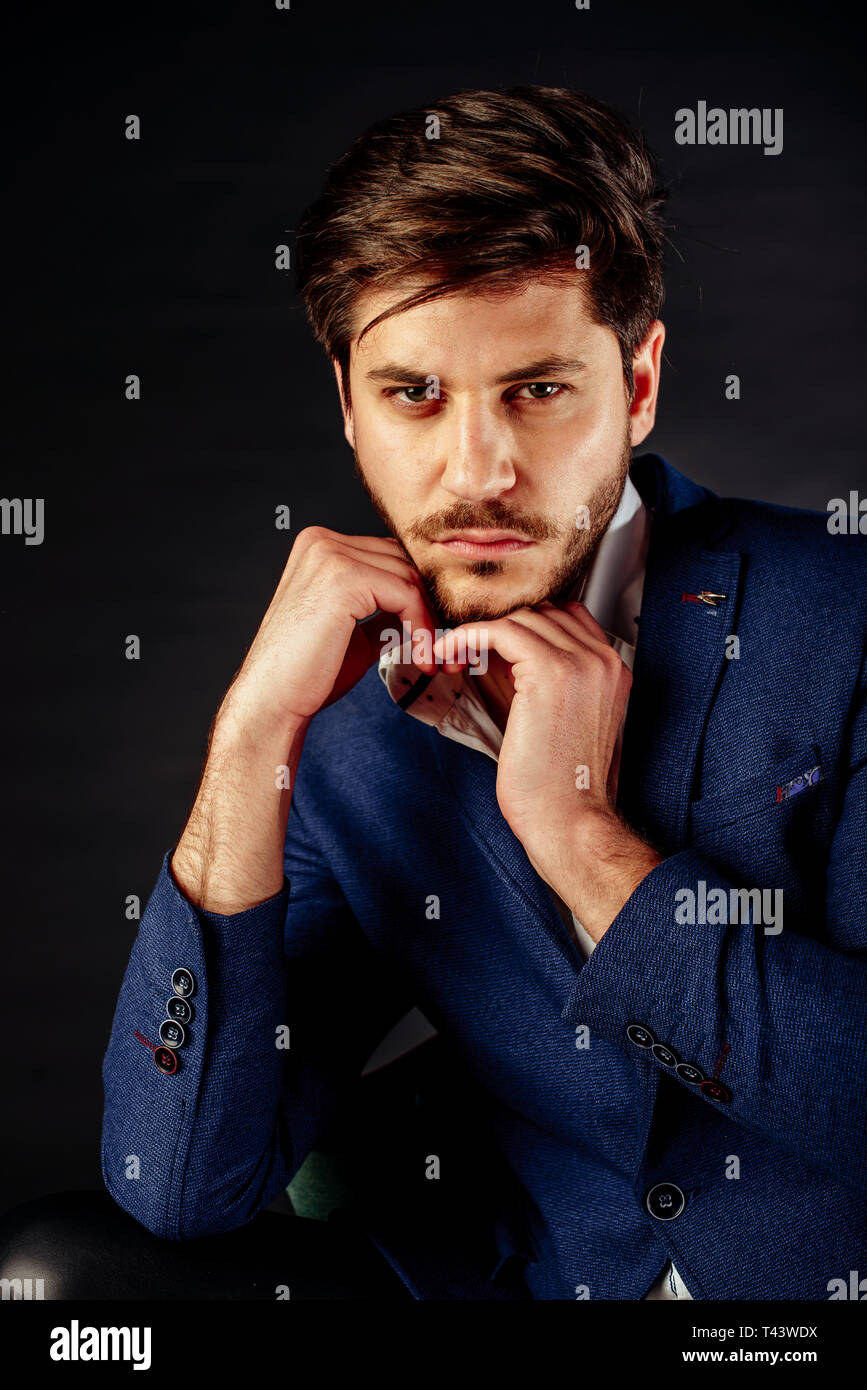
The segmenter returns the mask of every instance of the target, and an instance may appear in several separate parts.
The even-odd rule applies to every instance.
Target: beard
[[[616,473],[602,482],[585,504],[590,517],[587,527],[562,527],[538,515],[523,512],[497,499],[482,506],[458,499],[438,514],[411,522],[401,534],[385,504],[366,479],[357,453],[354,449],[355,472],[380,518],[423,580],[429,596],[431,612],[441,626],[450,628],[466,622],[492,621],[522,607],[532,607],[545,602],[559,603],[579,595],[600,543],[619,504],[631,464],[629,417]],[[408,547],[414,540],[434,540],[445,531],[464,529],[500,528],[513,530],[534,540],[560,539],[564,542],[559,560],[531,586],[499,603],[472,595],[458,596],[438,565],[415,561]],[[480,579],[505,574],[507,561],[480,559],[467,561],[462,574]]]

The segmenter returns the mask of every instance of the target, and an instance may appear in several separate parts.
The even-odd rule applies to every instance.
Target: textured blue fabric
[[[394,706],[376,671],[311,723],[293,793],[282,893],[249,912],[227,917],[195,911],[171,878],[169,854],[143,916],[120,993],[104,1067],[103,1175],[115,1200],[155,1234],[176,1239],[226,1231],[252,1218],[285,1186],[341,1107],[376,1042],[415,1003],[461,1056],[520,1195],[519,1214],[495,1223],[498,1252],[526,1253],[526,1291],[533,1299],[642,1299],[670,1257],[695,1299],[827,1299],[829,1284],[867,1261],[867,1090],[864,1058],[867,1033],[867,711],[865,674],[867,567],[862,538],[828,535],[825,515],[713,496],[652,454],[633,462],[632,477],[654,517],[618,795],[620,811],[667,857],[637,888],[587,961],[496,805],[494,761],[443,736]],[[481,1256],[484,1233],[443,1228],[386,1207],[368,1216],[370,1233],[417,1298],[507,1298]],[[686,926],[675,919],[680,889],[782,888],[785,918],[779,935],[756,923]],[[135,1030],[154,1041],[176,966],[197,975],[196,1012],[177,1076],[162,1075]],[[680,1054],[731,1089],[728,1104],[704,1097],[625,1036],[638,1021]],[[678,1183],[687,1200],[679,1219],[661,1223],[644,1210],[644,1193],[657,1181]],[[788,799],[776,790],[818,764],[821,777]],[[703,589],[726,595],[716,608],[682,599]],[[738,634],[740,659],[726,659],[726,636]],[[282,1024],[292,1029],[288,1052],[274,1046]],[[140,1158],[140,1177],[126,1177],[128,1155]],[[441,902],[438,920],[425,914],[430,894]],[[589,1048],[575,1047],[579,1026],[589,1029]]]

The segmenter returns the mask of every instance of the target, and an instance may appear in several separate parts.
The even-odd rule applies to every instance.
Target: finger
[[[601,652],[605,646],[611,646],[608,633],[603,629],[598,629],[602,634],[602,639],[598,639],[587,623],[582,622],[577,615],[567,611],[559,605],[548,603],[539,604],[539,610],[545,614],[565,631],[573,635],[583,646]]]
[[[399,542],[391,536],[383,537],[349,535],[316,525],[311,525],[299,531],[293,546],[293,550],[298,558],[306,554],[309,549],[315,545],[325,546],[335,543],[349,544],[368,553],[395,554],[403,554],[403,550]]]
[[[373,554],[392,555],[402,559],[408,564],[412,563],[402,545],[393,537],[383,537],[353,536],[348,535],[344,536],[335,536],[336,540],[350,545],[367,554]]]
[[[344,554],[361,564],[369,564],[400,576],[414,577],[421,584],[421,580],[414,566],[403,558],[395,551],[374,551],[365,549],[341,540],[328,547],[328,554],[339,553]]]
[[[404,619],[412,623],[412,635],[421,628],[428,628],[432,641],[435,630],[435,621],[432,615],[424,581],[415,566],[403,557],[396,542],[394,550],[386,552],[364,550],[345,540],[340,540],[329,547],[329,554],[340,553],[364,565],[370,565],[401,578],[409,580],[416,588],[420,597],[420,607],[411,599],[412,617],[408,619],[406,611],[384,612],[379,604],[380,612],[374,612],[359,621],[384,628],[397,626],[403,636],[404,630],[402,626]],[[415,661],[419,668],[430,674],[432,670],[425,662]],[[422,618],[418,622],[419,612]]]
[[[380,566],[362,565],[355,577],[350,610],[378,660],[385,645],[394,643],[394,633],[401,642],[407,629],[411,635],[427,630],[433,640],[436,628],[417,575],[397,575]],[[431,675],[436,671],[436,663],[416,659],[416,649],[413,647],[413,660],[423,673]],[[380,613],[373,613],[372,609],[380,609]]]
[[[609,646],[608,635],[592,615],[584,604],[577,601],[568,601],[558,606],[563,613],[569,616],[581,625],[582,630],[586,632],[596,640]]]
[[[550,651],[550,644],[530,627],[512,621],[512,615],[489,622],[464,623],[452,630],[454,642],[465,650],[479,653],[494,649],[506,662],[513,663],[533,658],[543,658],[546,652]],[[434,645],[434,657],[441,661],[444,639],[442,635]],[[466,665],[466,660],[457,664],[456,670]]]
[[[508,615],[514,621],[530,628],[548,641],[551,645],[568,652],[573,652],[583,643],[583,634],[580,630],[576,633],[556,621],[553,613],[538,608],[521,608]]]

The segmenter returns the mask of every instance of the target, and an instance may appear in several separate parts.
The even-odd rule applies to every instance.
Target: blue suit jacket
[[[670,1257],[695,1299],[828,1299],[830,1282],[867,1267],[865,1048],[867,1037],[867,708],[865,704],[865,545],[858,537],[828,535],[825,515],[715,496],[651,454],[633,462],[632,477],[654,517],[618,795],[621,813],[666,856],[635,891],[586,961],[497,806],[495,762],[414,719],[393,703],[375,670],[310,725],[294,789],[281,894],[247,912],[227,917],[193,910],[165,863],[141,922],[121,990],[104,1065],[103,1175],[115,1200],[155,1234],[175,1239],[222,1232],[247,1222],[283,1189],[346,1102],[373,1047],[409,1006],[418,1005],[461,1060],[515,1191],[450,1224],[445,1208],[382,1203],[364,1217],[371,1234],[417,1298],[642,1299]],[[675,915],[684,889],[782,888],[785,920],[780,934],[756,924],[682,924]],[[195,1012],[177,1075],[162,1075],[143,1039],[155,1040],[176,966],[196,975]],[[678,1185],[686,1202],[677,1219],[659,1220],[646,1207],[646,1193],[661,1181]],[[524,1261],[526,1283],[517,1290],[492,1277],[512,1253]],[[672,1067],[672,1053],[726,1088],[701,1090]],[[716,607],[683,597],[704,590],[724,595]],[[289,1051],[274,1046],[280,1024],[292,1030]],[[140,1178],[127,1178],[127,1156],[140,1157]],[[438,920],[425,912],[431,894],[441,900]]]

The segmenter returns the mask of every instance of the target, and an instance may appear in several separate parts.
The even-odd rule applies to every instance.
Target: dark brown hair
[[[612,329],[618,338],[628,393],[633,394],[632,359],[662,307],[665,191],[653,156],[641,135],[605,103],[564,88],[516,87],[500,91],[470,91],[388,118],[371,127],[329,171],[321,195],[304,213],[297,234],[297,283],[316,337],[341,365],[348,406],[350,342],[386,318],[444,294],[469,287],[508,291],[533,278],[583,274],[588,310],[595,321]],[[424,279],[424,288],[398,302],[358,332],[353,313],[360,293],[395,288],[411,277]],[[589,269],[575,271],[576,246],[589,247]]]

